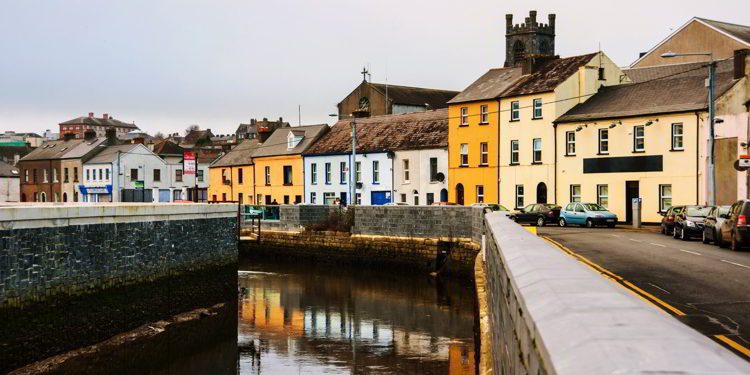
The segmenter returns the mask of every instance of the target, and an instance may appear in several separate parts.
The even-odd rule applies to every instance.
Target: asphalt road
[[[700,240],[682,241],[661,234],[623,229],[557,227],[538,228],[538,235],[545,236],[564,245],[574,252],[605,268],[672,306],[684,312],[684,316],[670,312],[673,316],[725,346],[734,346],[716,338],[721,334],[745,347],[731,349],[750,361],[750,287],[750,250],[735,252],[712,245],[703,245]]]

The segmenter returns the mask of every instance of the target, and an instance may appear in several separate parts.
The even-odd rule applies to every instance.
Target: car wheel
[[[678,233],[678,229],[675,225],[672,230],[672,235],[674,239],[678,239],[679,237]]]
[[[591,219],[587,219],[585,224],[587,228],[592,228],[594,227],[593,222]]]
[[[685,231],[683,227],[680,231],[680,237],[679,235],[680,240],[685,241],[689,240],[689,238],[685,233]]]
[[[722,248],[726,247],[726,244],[722,237],[721,232],[719,232],[715,238],[714,242],[718,247]]]
[[[732,234],[731,242],[730,245],[730,249],[733,251],[737,251],[741,250],[741,247],[736,238],[736,234]]]
[[[566,227],[567,225],[567,223],[565,219],[564,218],[560,218],[558,222],[559,226],[562,227]]]
[[[706,234],[706,233],[705,229],[702,234],[702,243],[705,244],[709,244],[711,242],[708,238]]]
[[[543,217],[538,217],[536,223],[538,227],[541,227],[545,226],[546,222],[545,218]]]
[[[608,223],[607,226],[609,228],[613,228],[617,225],[614,223]]]
[[[661,227],[661,234],[666,235],[668,235],[666,228],[666,226],[662,224]]]

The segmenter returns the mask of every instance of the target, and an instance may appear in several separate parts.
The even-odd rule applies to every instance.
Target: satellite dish
[[[736,160],[734,163],[734,169],[741,172],[747,171],[750,167],[740,165],[740,160]]]
[[[361,182],[357,182],[359,183],[356,183],[356,188],[358,189],[362,189],[363,185]]]
[[[388,151],[387,154],[387,156],[389,159],[393,159],[395,157],[395,153],[392,151]]]
[[[440,172],[436,174],[436,180],[440,182],[444,182],[445,180],[445,175],[441,172]]]

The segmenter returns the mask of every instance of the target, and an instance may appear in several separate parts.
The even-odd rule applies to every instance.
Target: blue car
[[[564,227],[568,225],[581,225],[591,228],[595,226],[606,226],[611,228],[615,226],[617,222],[617,216],[598,204],[592,203],[569,203],[561,212],[558,222],[559,226]]]

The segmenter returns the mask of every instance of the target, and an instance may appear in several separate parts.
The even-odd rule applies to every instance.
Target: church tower
[[[510,67],[519,65],[525,57],[554,56],[555,22],[555,14],[549,14],[548,18],[549,24],[537,23],[536,17],[538,13],[533,9],[526,18],[523,24],[513,25],[513,14],[506,14],[506,54],[505,67]]]

